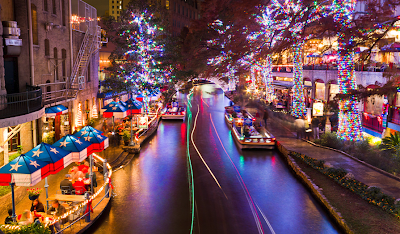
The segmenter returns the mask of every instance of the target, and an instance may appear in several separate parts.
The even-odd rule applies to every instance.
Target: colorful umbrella
[[[0,186],[7,186],[11,183],[15,183],[16,186],[34,186],[44,178],[50,174],[49,164],[38,159],[34,158],[25,155],[21,155],[16,158],[7,164],[0,168]]]
[[[382,47],[381,46],[381,51],[384,52],[400,52],[400,43],[396,42],[389,44]]]
[[[143,102],[144,96],[141,94],[137,96],[136,99],[137,100],[141,102]]]
[[[135,114],[140,114],[141,112],[142,107],[142,103],[138,101],[133,99],[134,98],[131,98],[127,100],[126,105],[127,105],[126,108],[128,111],[128,115]]]
[[[45,115],[48,117],[53,117],[67,113],[68,113],[68,108],[64,107],[66,106],[61,105],[57,105],[55,106],[49,107],[45,109]]]
[[[89,132],[89,133],[81,137],[84,141],[90,143],[94,152],[100,152],[107,148],[109,145],[109,141],[108,137],[105,136],[100,134],[97,134],[93,132]]]
[[[73,135],[77,137],[81,137],[85,136],[91,132],[94,132],[92,133],[103,135],[103,132],[96,129],[90,126],[86,126],[84,127],[78,132]]]
[[[55,143],[53,145],[61,148],[72,153],[72,161],[75,162],[79,162],[83,161],[86,157],[92,153],[93,149],[93,148],[90,143],[84,141],[72,135],[67,135],[65,136]]]
[[[103,117],[108,118],[114,117],[117,118],[123,118],[127,116],[127,112],[124,106],[115,102],[110,102],[106,107],[105,105],[106,109],[103,113]]]
[[[52,146],[46,143],[41,143],[31,150],[29,152],[25,153],[25,156],[28,156],[33,158],[38,159],[44,162],[49,163],[50,171],[53,175],[57,173],[68,166],[68,165],[72,163],[72,156],[71,152],[65,150],[54,146]]]

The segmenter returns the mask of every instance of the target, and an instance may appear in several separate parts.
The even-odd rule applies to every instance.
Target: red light
[[[253,118],[252,121],[256,121],[256,118]]]
[[[270,139],[273,141],[274,141],[277,139],[275,138]]]

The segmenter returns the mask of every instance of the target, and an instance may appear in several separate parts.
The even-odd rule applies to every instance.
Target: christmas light
[[[76,116],[76,121],[75,123],[76,127],[80,127],[83,126],[82,113],[82,104],[83,103],[79,102]]]
[[[293,73],[293,88],[292,111],[292,115],[296,117],[304,117],[306,113],[306,109],[304,101],[304,95],[303,88],[304,90],[303,77],[303,72],[302,53],[303,55],[302,49],[303,43],[301,42],[297,42],[293,47],[294,62]]]
[[[98,114],[96,102],[94,102],[91,116],[92,118],[96,118],[97,119],[98,118]]]

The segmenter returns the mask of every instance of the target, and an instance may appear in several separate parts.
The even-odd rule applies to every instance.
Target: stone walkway
[[[285,148],[292,151],[298,152],[319,160],[323,160],[336,168],[343,168],[352,173],[356,179],[370,186],[376,186],[381,188],[383,192],[396,198],[400,198],[400,179],[393,178],[377,170],[375,170],[347,156],[335,151],[315,146],[303,140],[296,139],[295,133],[292,132],[273,117],[271,115],[268,121],[268,129]]]

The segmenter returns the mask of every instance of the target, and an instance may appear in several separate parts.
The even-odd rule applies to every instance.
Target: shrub
[[[0,186],[0,196],[3,196],[10,192],[11,190],[10,186]]]
[[[6,234],[50,234],[51,232],[49,228],[41,224],[34,224],[36,223],[25,226],[19,226],[21,227],[18,231],[18,229],[13,230],[7,229],[2,229],[2,231]]]
[[[391,133],[390,136],[383,138],[380,147],[383,151],[388,151],[392,152],[398,159],[400,156],[400,134],[397,132],[394,134]]]
[[[315,143],[328,147],[338,149],[342,149],[344,144],[343,140],[339,139],[336,133],[332,132],[330,133],[325,133],[321,135],[320,140],[316,140]]]

